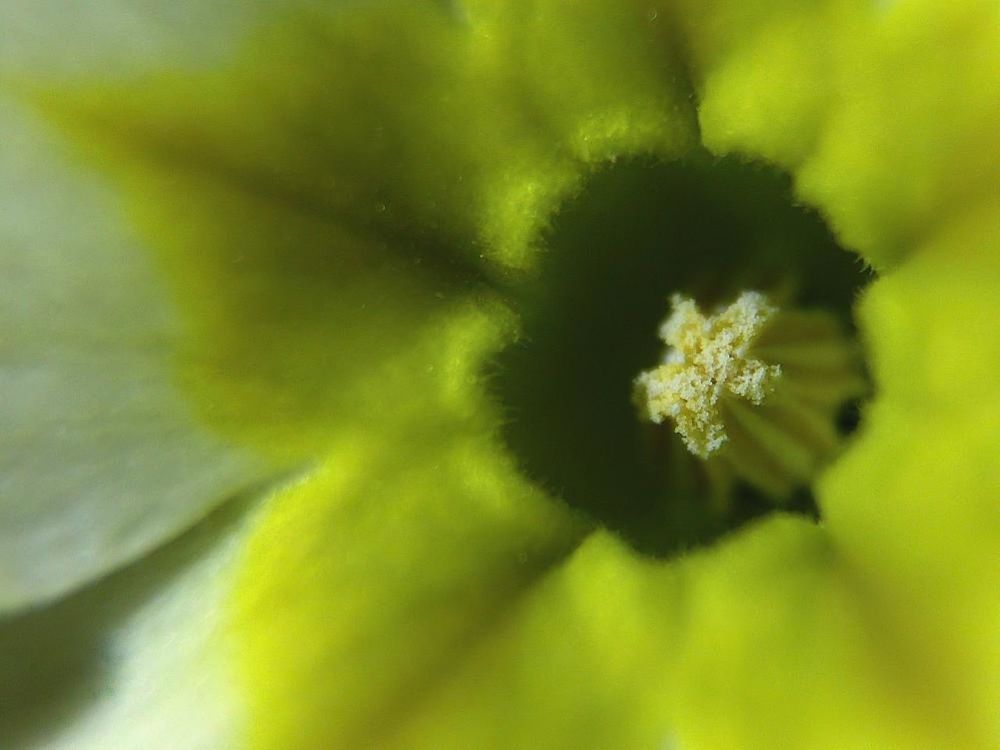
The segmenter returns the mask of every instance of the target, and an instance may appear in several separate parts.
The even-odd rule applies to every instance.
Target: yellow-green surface
[[[1000,656],[997,567],[1000,418],[995,321],[1000,313],[998,165],[1000,122],[1000,10],[994,2],[673,2],[656,4],[551,2],[471,3],[450,12],[428,3],[382,2],[279,18],[222,68],[206,74],[157,73],[127,84],[34,88],[33,99],[123,191],[131,220],[153,248],[192,331],[175,373],[210,428],[269,455],[277,464],[313,467],[263,506],[239,563],[227,643],[249,711],[248,739],[254,748],[406,747],[949,748],[990,748],[999,738]],[[509,293],[535,266],[553,210],[582,187],[594,166],[622,156],[677,158],[698,141],[709,149],[773,162],[793,173],[798,196],[823,212],[843,245],[884,273],[861,298],[857,316],[877,387],[857,439],[816,486],[823,522],[774,515],[708,549],[666,562],[642,558],[606,531],[591,528],[521,474],[498,436],[505,413],[487,394],[488,358],[517,336],[518,313]]]

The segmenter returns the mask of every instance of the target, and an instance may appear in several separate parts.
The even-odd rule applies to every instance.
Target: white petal
[[[31,750],[214,750],[242,747],[246,713],[225,642],[225,603],[245,527],[245,502],[239,501],[218,512],[191,533],[124,571],[47,609],[32,612],[0,626],[0,657],[6,665],[0,676],[0,698],[10,710],[0,713],[0,746]],[[22,693],[25,681],[31,685],[27,696]]]
[[[0,0],[0,69],[8,75],[84,75],[126,73],[167,65],[173,68],[203,64],[220,58],[232,43],[249,32],[276,8],[287,7],[290,3],[277,0],[91,0],[85,2],[67,2],[63,0]]]
[[[202,517],[211,507],[259,478],[263,470],[257,458],[229,446],[198,419],[173,377],[173,356],[183,335],[149,252],[128,233],[111,197],[101,184],[63,159],[57,137],[51,137],[13,104],[0,100],[0,473],[0,612],[52,599],[139,556]]]

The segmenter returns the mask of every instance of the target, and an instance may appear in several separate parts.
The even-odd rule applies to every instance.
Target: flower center
[[[833,316],[823,312],[779,311],[764,294],[746,290],[731,304],[710,316],[703,315],[693,300],[675,294],[672,299],[673,311],[660,328],[660,337],[668,345],[660,366],[640,374],[635,381],[635,399],[642,417],[658,425],[670,419],[687,449],[729,486],[734,479],[743,480],[777,501],[787,498],[795,488],[808,483],[836,451],[840,441],[835,424],[838,407],[865,390],[858,353]]]
[[[592,176],[586,188],[554,218],[534,280],[520,287],[513,302],[522,319],[522,337],[494,360],[488,383],[504,415],[504,438],[523,471],[549,493],[594,518],[645,553],[663,556],[706,543],[775,508],[817,516],[808,482],[836,451],[857,408],[837,408],[856,388],[822,400],[825,428],[811,432],[814,412],[800,412],[791,396],[823,387],[810,373],[834,378],[833,351],[851,351],[851,386],[859,382],[857,359],[848,338],[851,330],[850,306],[867,277],[856,259],[839,247],[819,217],[795,204],[787,177],[774,170],[706,155],[672,163],[621,161]],[[651,398],[636,414],[636,377],[643,372]],[[683,418],[692,450],[674,433]],[[673,294],[681,294],[665,327],[665,309]],[[681,353],[693,366],[686,370],[655,367],[677,365]],[[665,359],[658,328],[673,354]],[[761,290],[765,295],[740,297],[748,289]],[[826,371],[818,367],[825,356],[832,363]]]
[[[677,431],[690,451],[699,458],[707,459],[727,442],[728,438],[721,410],[722,399],[727,395],[739,396],[759,406],[781,375],[781,366],[766,364],[750,356],[749,349],[776,311],[759,292],[745,292],[732,304],[717,314],[707,318],[699,311],[694,301],[675,294],[672,299],[673,311],[661,327],[660,336],[668,346],[662,364],[655,369],[641,374],[636,381],[638,399],[645,417],[658,424],[668,417],[675,421]]]

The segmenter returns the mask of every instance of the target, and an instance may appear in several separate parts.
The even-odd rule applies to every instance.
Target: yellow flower
[[[11,1],[0,5],[0,324],[0,609],[0,745],[17,747],[320,748],[991,748],[1000,736],[1000,574],[994,560],[1000,533],[1000,391],[997,386],[1000,298],[1000,9],[994,1],[730,0],[467,2],[87,4],[79,9]],[[852,308],[875,390],[842,454],[779,512],[737,483],[715,484],[667,431],[644,427],[629,402],[634,376],[656,365],[656,325],[672,292],[715,303],[748,288],[796,299],[845,319]]]

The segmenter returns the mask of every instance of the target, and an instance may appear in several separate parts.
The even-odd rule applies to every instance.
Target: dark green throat
[[[492,392],[505,409],[505,439],[528,475],[554,495],[612,529],[642,552],[662,556],[705,544],[752,519],[779,509],[818,517],[817,507],[807,483],[779,503],[743,482],[735,482],[721,497],[708,471],[685,450],[669,426],[642,423],[630,399],[635,375],[658,361],[664,346],[655,336],[671,294],[679,291],[710,307],[730,300],[743,289],[764,289],[803,309],[821,309],[836,317],[847,330],[853,331],[850,308],[858,290],[869,278],[857,258],[840,247],[818,214],[794,204],[789,178],[771,168],[703,155],[672,163],[633,161],[611,165],[593,176],[584,191],[566,205],[553,222],[539,276],[519,293],[524,335],[496,359]],[[846,404],[838,421],[845,437],[857,424],[857,402]]]

